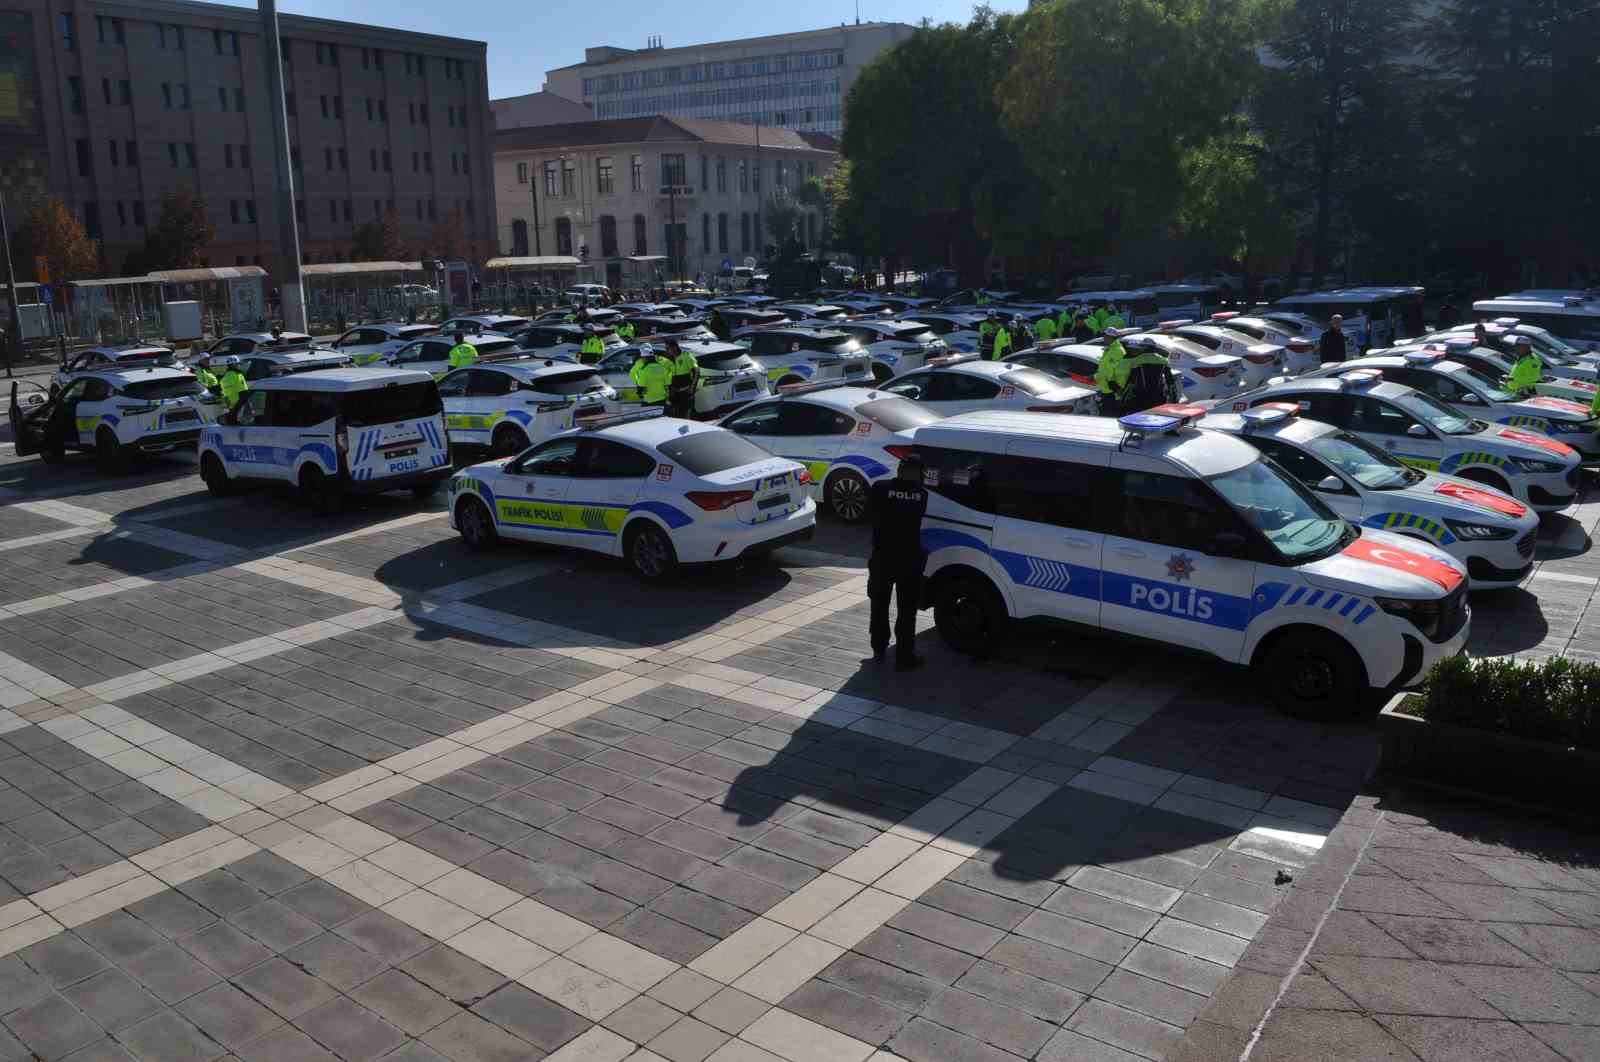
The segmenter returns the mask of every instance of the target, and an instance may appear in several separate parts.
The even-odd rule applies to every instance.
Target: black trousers
[[[870,604],[870,641],[874,653],[886,649],[890,641],[889,614],[891,595],[897,598],[897,607],[894,637],[897,659],[908,660],[915,656],[916,617],[920,605],[923,576],[922,567],[895,568],[888,565],[869,565],[868,593]]]
[[[667,415],[682,418],[690,418],[693,412],[694,390],[691,386],[670,388],[666,403]]]

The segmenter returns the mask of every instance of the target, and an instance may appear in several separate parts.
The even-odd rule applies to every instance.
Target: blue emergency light
[[[1474,340],[1470,338],[1453,338],[1448,340],[1445,344],[1446,350],[1451,351],[1470,352],[1475,346]]]
[[[1406,352],[1403,357],[1405,361],[1418,364],[1435,362],[1441,360],[1444,356],[1443,351],[1429,350],[1415,350]]]
[[[1173,433],[1205,416],[1205,410],[1199,406],[1175,404],[1167,404],[1118,418],[1118,423],[1124,430],[1134,433]]]
[[[1267,403],[1239,414],[1246,430],[1279,424],[1297,416],[1300,411],[1299,405],[1294,403]]]
[[[1341,386],[1352,387],[1361,387],[1370,386],[1382,382],[1383,378],[1381,370],[1372,369],[1362,369],[1349,372],[1338,377]]]

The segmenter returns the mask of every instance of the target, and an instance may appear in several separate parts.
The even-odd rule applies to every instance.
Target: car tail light
[[[801,485],[806,485],[811,483],[813,478],[808,468],[802,468],[797,472],[796,479],[797,483]]]
[[[915,448],[912,446],[897,444],[884,446],[884,450],[898,460],[905,460],[915,455]]]
[[[752,491],[745,490],[735,491],[693,491],[685,493],[686,498],[706,511],[721,511],[738,504],[752,500],[754,496]]]
[[[1044,413],[1064,413],[1069,414],[1074,412],[1073,406],[1069,405],[1040,405],[1026,407],[1026,411]]]
[[[1206,378],[1214,378],[1219,377],[1225,374],[1227,370],[1225,367],[1194,366],[1194,370],[1197,375]]]

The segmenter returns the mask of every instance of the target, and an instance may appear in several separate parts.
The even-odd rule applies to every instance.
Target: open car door
[[[20,457],[32,455],[40,450],[45,431],[57,403],[55,398],[47,396],[43,390],[35,389],[25,393],[19,393],[19,381],[13,381],[9,409],[9,418],[15,442],[15,452]]]

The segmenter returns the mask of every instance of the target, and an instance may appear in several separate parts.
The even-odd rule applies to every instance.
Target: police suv
[[[1350,708],[1372,690],[1415,682],[1435,661],[1458,652],[1466,641],[1469,616],[1464,573],[1444,551],[1381,531],[1359,531],[1243,440],[1186,426],[1198,407],[1166,406],[1120,419],[1056,417],[997,411],[963,415],[915,430],[930,493],[922,540],[929,555],[925,596],[942,637],[957,650],[983,654],[1001,641],[1012,619],[1040,618],[1072,622],[1194,649],[1257,669],[1275,701],[1290,712],[1322,716]]]
[[[1386,379],[1409,386],[1469,415],[1481,416],[1484,420],[1547,435],[1577,449],[1586,463],[1600,462],[1600,420],[1586,405],[1559,398],[1537,396],[1523,397],[1504,389],[1501,381],[1447,357],[1447,352],[1435,349],[1401,348],[1352,361],[1333,364],[1309,375],[1313,378],[1321,376],[1341,377],[1351,373],[1376,370]]]
[[[817,509],[808,492],[809,475],[803,466],[773,455],[722,427],[662,416],[657,409],[584,418],[577,428],[537,445],[517,457],[472,466],[456,474],[449,483],[449,519],[470,547],[483,550],[503,538],[558,544],[623,557],[632,571],[645,580],[667,579],[682,564],[738,559],[812,537]]]
[[[523,316],[496,314],[470,314],[451,318],[439,325],[436,331],[440,336],[451,337],[457,330],[468,335],[478,333],[490,333],[504,335],[529,324],[529,319]]]
[[[849,523],[862,520],[868,513],[871,483],[894,476],[900,460],[912,452],[909,430],[940,419],[940,414],[925,406],[885,392],[833,382],[785,385],[776,396],[749,404],[721,421],[722,426],[778,455],[802,463],[810,473],[812,493],[834,516]]]
[[[1410,467],[1446,474],[1491,486],[1542,512],[1561,510],[1575,499],[1580,482],[1581,458],[1577,450],[1542,433],[1480,421],[1404,384],[1388,381],[1374,369],[1331,377],[1300,378],[1270,385],[1226,404],[1235,413],[1267,403],[1296,402],[1306,417],[1337,426],[1369,441]]]
[[[446,428],[453,448],[466,453],[485,451],[497,457],[516,455],[533,443],[573,427],[575,417],[617,410],[617,395],[595,367],[529,356],[480,363],[448,372],[437,386],[444,406]]]
[[[769,381],[776,386],[833,379],[845,379],[853,382],[870,380],[870,357],[857,339],[829,327],[810,327],[799,324],[741,329],[732,336],[767,373]]]
[[[888,319],[861,318],[837,323],[830,326],[860,341],[872,359],[871,370],[876,381],[881,383],[896,375],[922,367],[927,358],[942,356],[949,348],[928,326],[913,322]]]
[[[1167,333],[1193,342],[1217,354],[1230,355],[1240,358],[1244,387],[1259,386],[1274,377],[1288,373],[1288,353],[1282,344],[1256,342],[1249,336],[1212,324],[1184,324],[1162,330]]]
[[[437,379],[450,370],[449,352],[455,345],[453,337],[430,336],[410,343],[381,357],[379,364],[390,367],[426,371]],[[481,333],[464,336],[464,341],[475,349],[480,359],[512,354],[520,349],[518,341],[509,337]]]
[[[1007,408],[1047,413],[1092,414],[1098,412],[1098,400],[1093,389],[1078,386],[1026,366],[980,359],[975,353],[929,359],[924,368],[893,378],[883,390],[922,404],[944,416],[980,409]]]
[[[693,415],[707,417],[720,416],[751,401],[771,393],[766,373],[743,346],[710,338],[680,340],[680,348],[694,357],[700,369],[699,383],[695,393]],[[641,402],[638,386],[629,376],[643,344],[631,344],[608,354],[598,367],[608,385],[615,389],[619,400],[624,403]],[[657,355],[665,354],[665,347],[659,340],[650,343]]]
[[[1053,341],[1008,355],[1003,362],[1032,368],[1071,383],[1090,389],[1098,389],[1094,378],[1106,348],[1075,343],[1068,341]],[[1173,391],[1179,401],[1185,400],[1185,374],[1179,368],[1168,368],[1173,380]],[[1155,343],[1164,354],[1167,348]]]
[[[52,391],[64,386],[74,374],[83,372],[155,366],[172,366],[176,364],[175,352],[169,347],[143,344],[94,346],[77,353],[65,360],[52,379]]]
[[[57,461],[66,450],[93,451],[103,472],[123,472],[133,457],[193,447],[203,427],[221,411],[220,403],[206,395],[193,374],[185,368],[154,365],[140,368],[111,366],[72,374],[48,400],[21,406],[14,384],[10,413],[18,457],[37,452],[44,461]]]
[[[1244,438],[1314,493],[1339,515],[1354,523],[1429,542],[1445,550],[1467,570],[1472,590],[1514,585],[1531,570],[1539,523],[1537,514],[1511,496],[1481,484],[1407,467],[1380,447],[1333,426],[1301,417],[1298,403],[1268,403],[1240,413],[1206,416],[1203,427]]]
[[[319,514],[338,511],[347,493],[365,494],[408,488],[423,498],[451,473],[449,445],[437,384],[428,372],[372,367],[334,369],[269,378],[252,385],[237,406],[201,432],[199,447],[200,475],[213,495],[226,495],[240,482],[268,482],[293,484]]]
[[[1518,356],[1515,345],[1520,338],[1526,338],[1534,355],[1539,358],[1547,374],[1556,378],[1571,378],[1593,383],[1600,380],[1600,356],[1581,353],[1563,343],[1545,330],[1521,325],[1515,318],[1484,324],[1488,347],[1514,361]],[[1426,337],[1424,342],[1433,343],[1474,338],[1474,325],[1464,324]]]
[[[411,341],[437,332],[435,326],[422,324],[408,324],[396,322],[380,322],[358,326],[346,332],[331,344],[332,349],[350,356],[355,365],[368,365],[380,362],[383,356],[401,348]]]
[[[1509,378],[1520,355],[1514,352],[1503,352],[1495,347],[1476,346],[1471,334],[1445,333],[1426,341],[1425,349],[1442,349],[1449,359],[1467,366],[1488,379],[1504,381]],[[1541,359],[1542,368],[1540,377],[1534,389],[1535,395],[1562,399],[1589,407],[1600,389],[1596,384],[1580,377],[1553,374],[1550,365]]]

